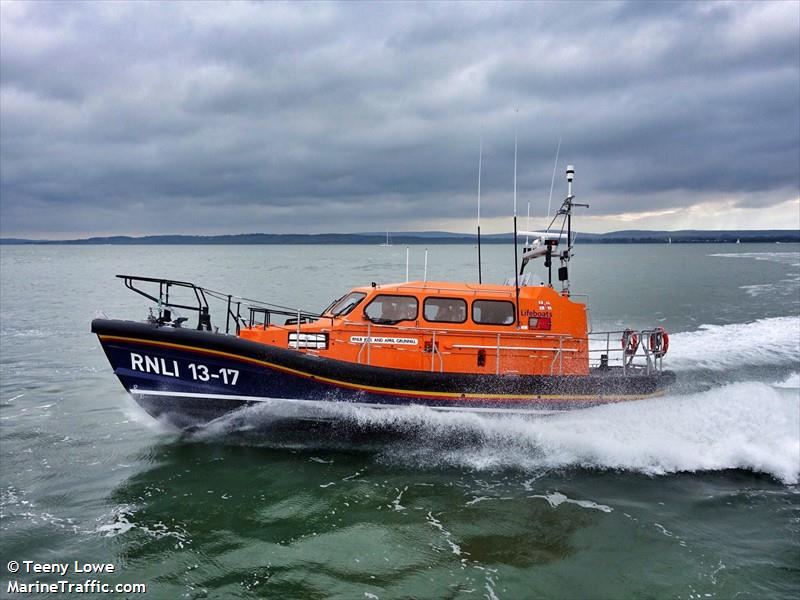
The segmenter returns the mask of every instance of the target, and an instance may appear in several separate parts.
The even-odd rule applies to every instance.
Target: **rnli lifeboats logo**
[[[553,316],[551,312],[531,310],[532,309],[524,309],[519,313],[523,317],[550,318]]]
[[[371,337],[369,340],[371,344],[398,345],[418,345],[418,340],[414,338],[390,337]],[[350,341],[352,343],[365,343],[369,339],[365,336],[351,336]]]
[[[524,309],[520,311],[520,317],[551,318],[552,316],[552,306],[550,301],[538,300],[538,304],[537,309]]]

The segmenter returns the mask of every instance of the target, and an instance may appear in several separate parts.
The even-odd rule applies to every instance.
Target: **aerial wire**
[[[552,175],[551,180],[551,184],[548,202],[547,218],[550,219],[552,196],[554,187],[554,183],[556,172],[558,160],[562,138],[559,137]],[[549,225],[547,230],[549,233]]]
[[[518,144],[518,110],[516,108],[515,121],[514,165],[514,180],[513,191],[514,207],[513,214],[514,240],[514,263],[515,295],[516,301],[515,310],[515,319],[518,329],[520,324],[519,317],[519,282],[518,267],[517,244],[517,166]]]
[[[477,222],[477,241],[478,263],[478,268],[479,284],[482,283],[481,264],[481,234],[480,219],[481,215],[480,211],[481,207],[481,182],[482,160],[482,135],[481,133],[479,148],[478,184]]]

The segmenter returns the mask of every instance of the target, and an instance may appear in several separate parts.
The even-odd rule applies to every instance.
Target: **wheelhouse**
[[[579,375],[587,373],[589,368],[586,309],[584,305],[547,287],[524,287],[520,289],[519,303],[513,286],[443,282],[409,282],[405,283],[355,288],[329,305],[318,318],[306,321],[290,318],[283,324],[256,321],[240,331],[240,337],[266,344],[290,348],[348,362],[399,369],[465,373],[499,373]]]

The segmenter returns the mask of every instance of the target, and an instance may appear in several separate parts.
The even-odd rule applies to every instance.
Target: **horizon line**
[[[124,239],[129,240],[142,240],[162,238],[201,238],[208,239],[256,236],[271,237],[306,237],[310,238],[327,236],[344,237],[384,237],[386,232],[343,232],[299,233],[239,232],[237,233],[179,233],[90,235],[85,237],[63,238],[31,238],[11,236],[0,238],[0,243],[26,242],[31,243],[75,243],[104,240]],[[748,236],[767,235],[778,236],[792,234],[800,240],[800,232],[795,228],[784,229],[681,229],[677,230],[635,229],[618,230],[600,233],[575,231],[576,235],[598,238],[617,236],[631,237],[637,234],[656,236],[687,235],[702,235],[706,237],[714,235],[727,236]],[[392,235],[421,240],[443,239],[443,236],[458,239],[468,239],[477,237],[476,233],[436,230],[393,231]],[[513,235],[512,231],[496,233],[484,234],[484,237],[499,237]]]

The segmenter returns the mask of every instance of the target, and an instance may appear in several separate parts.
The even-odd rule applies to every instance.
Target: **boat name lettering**
[[[167,359],[130,352],[131,364],[131,370],[157,374],[163,376],[180,377],[179,369],[177,361],[173,360],[168,365]]]
[[[384,344],[407,345],[418,345],[418,340],[415,338],[387,337],[372,337],[368,340],[372,344]],[[368,339],[366,336],[350,336],[350,343],[365,343]]]
[[[130,352],[131,370],[171,377],[180,378],[180,368],[177,360],[168,360],[161,357],[156,357]],[[214,369],[202,364],[189,363],[187,368],[193,380],[205,382],[213,379],[232,386],[236,385],[240,370],[225,368]]]

